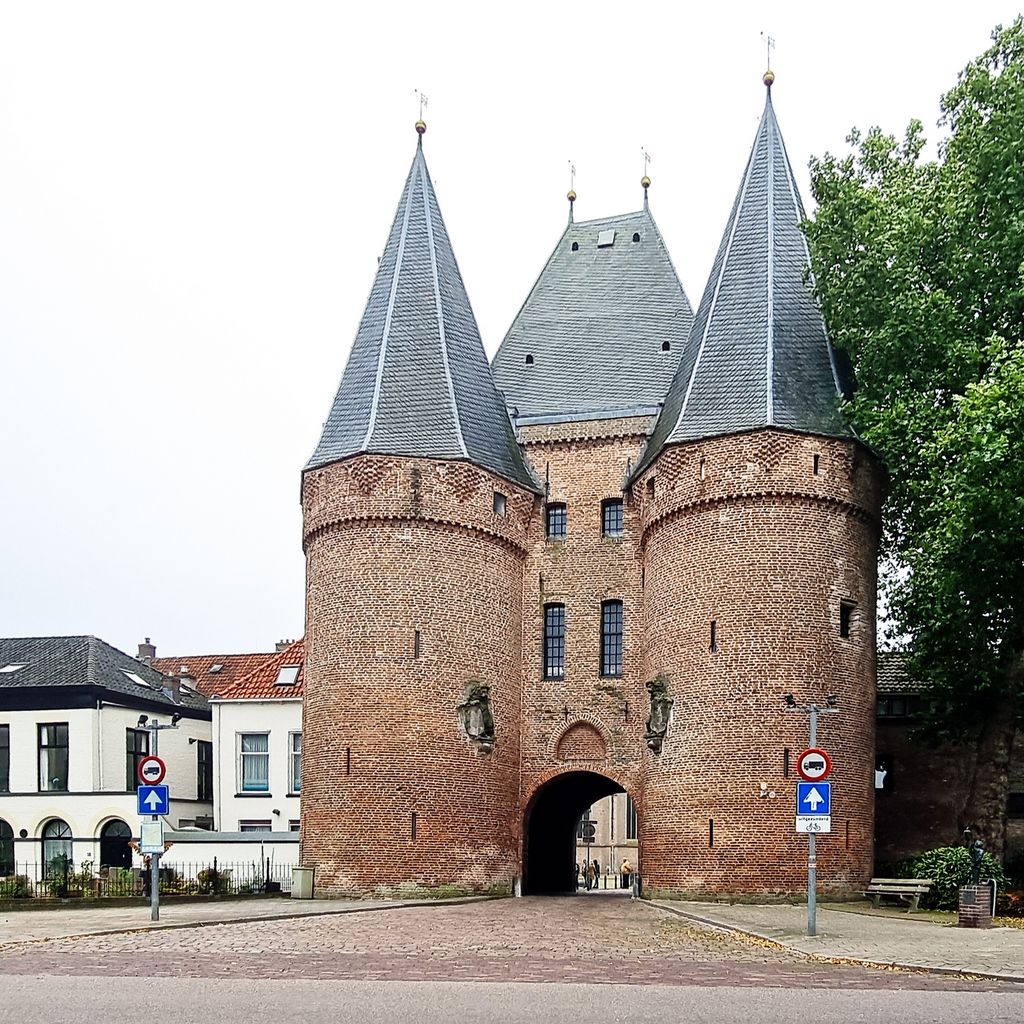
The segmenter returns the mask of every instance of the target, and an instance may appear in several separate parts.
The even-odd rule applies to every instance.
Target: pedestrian
[[[599,882],[601,875],[599,862],[596,858],[593,862],[594,878],[594,887],[595,889],[599,887]]]
[[[585,885],[588,891],[594,887],[595,881],[593,863],[587,862],[586,867]]]
[[[575,888],[578,890],[580,886],[580,880],[581,870],[580,863],[576,861],[575,868]]]
[[[628,858],[624,858],[620,866],[621,886],[624,889],[628,889],[630,885],[630,877],[632,873],[632,869]]]

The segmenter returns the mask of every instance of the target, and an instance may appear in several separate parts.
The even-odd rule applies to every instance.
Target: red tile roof
[[[237,677],[229,686],[218,685],[214,695],[223,700],[273,700],[301,698],[303,690],[304,666],[304,641],[300,638],[281,651],[265,657],[257,668],[244,677]],[[298,670],[293,683],[278,683],[282,669],[295,666]]]
[[[273,652],[259,652],[246,654],[176,656],[157,658],[152,661],[152,667],[165,675],[180,676],[186,671],[194,680],[194,688],[207,697],[215,693],[220,693],[227,687],[258,669],[267,659],[275,656]],[[221,666],[217,672],[211,671],[217,665]]]

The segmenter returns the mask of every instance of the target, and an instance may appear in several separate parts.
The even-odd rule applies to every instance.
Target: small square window
[[[272,832],[272,824],[270,820],[250,820],[239,820],[239,825],[238,832],[251,833]]]
[[[602,503],[602,535],[608,537],[622,537],[624,530],[624,508],[622,499],[608,499]]]
[[[616,234],[615,229],[604,229],[599,232],[597,244],[598,248],[604,248],[613,246]]]
[[[567,535],[567,511],[565,503],[550,503],[546,505],[545,524],[546,535],[548,539],[563,540]]]
[[[507,512],[507,498],[503,493],[495,491],[493,497],[493,510],[495,515],[505,517]]]
[[[280,669],[274,685],[277,686],[293,686],[297,681],[298,674],[301,666],[297,665],[283,665]]]

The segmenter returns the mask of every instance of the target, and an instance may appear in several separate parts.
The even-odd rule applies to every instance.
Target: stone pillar
[[[959,890],[959,917],[958,926],[964,928],[987,928],[992,927],[992,915],[991,911],[992,893],[990,883],[965,886]]]

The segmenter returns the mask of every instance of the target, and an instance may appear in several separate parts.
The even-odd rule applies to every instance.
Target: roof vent
[[[661,349],[663,352],[667,352],[671,350],[671,343],[667,340],[662,342]]]
[[[534,358],[532,354],[528,354],[525,358],[525,365],[534,365]]]
[[[579,244],[577,241],[573,241],[571,245],[571,251],[575,252],[579,250]]]
[[[641,238],[640,234],[636,231],[632,236],[632,242],[636,243],[640,242]]]
[[[599,232],[597,246],[599,248],[611,247],[614,243],[616,233],[614,229],[605,229]]]
[[[212,665],[209,669],[209,674],[217,674],[222,672],[224,666],[220,663]]]

